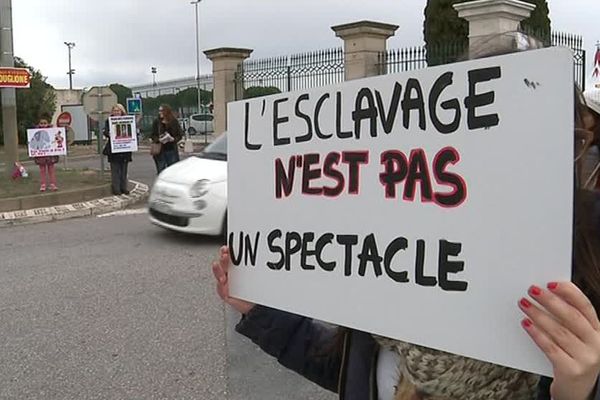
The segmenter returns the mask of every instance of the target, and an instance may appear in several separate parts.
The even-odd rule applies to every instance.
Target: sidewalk
[[[134,186],[129,195],[112,196],[84,202],[41,208],[0,213],[0,228],[13,226],[55,221],[101,214],[123,209],[136,203],[141,202],[149,196],[149,187],[142,183],[134,181],[130,181]]]

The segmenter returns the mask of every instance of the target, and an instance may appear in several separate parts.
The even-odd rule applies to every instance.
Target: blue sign
[[[142,99],[140,98],[128,98],[126,101],[126,105],[128,114],[142,114]]]

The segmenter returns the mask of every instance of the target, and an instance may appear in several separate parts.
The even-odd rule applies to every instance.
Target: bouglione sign
[[[237,102],[229,105],[229,243],[233,262],[231,292],[236,297],[334,323],[425,346],[528,371],[551,375],[550,365],[520,326],[521,314],[516,305],[530,285],[570,278],[571,258],[573,142],[573,93],[572,58],[567,49],[551,48],[347,82],[343,84]]]

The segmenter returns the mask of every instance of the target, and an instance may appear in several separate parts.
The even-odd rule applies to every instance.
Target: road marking
[[[121,216],[136,215],[147,214],[148,210],[145,208],[140,208],[138,209],[131,209],[121,210],[113,212],[97,215],[97,218],[111,217],[116,216]]]

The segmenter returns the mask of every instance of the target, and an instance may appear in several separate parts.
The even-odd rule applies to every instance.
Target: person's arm
[[[336,393],[341,365],[342,349],[338,344],[337,336],[339,329],[322,324],[308,318],[263,306],[257,305],[236,325],[236,331],[249,338],[264,351],[278,360],[283,366],[296,372],[322,387]]]
[[[110,138],[109,121],[107,120],[104,127],[103,132],[104,137],[108,139]]]
[[[174,143],[178,143],[182,138],[183,136],[180,124],[179,124],[178,120],[174,119],[171,123],[170,129],[170,133],[171,135],[174,139]]]
[[[152,131],[150,137],[153,143],[159,143],[159,127],[160,123],[157,118],[153,122],[152,127]]]
[[[228,248],[224,246],[220,249],[219,260],[213,263],[212,268],[216,281],[216,287],[218,295],[224,302],[244,316],[236,328],[238,332],[248,337],[262,349],[269,354],[277,358],[282,365],[299,373],[306,378],[331,391],[336,391],[338,378],[341,365],[342,351],[341,346],[337,346],[337,329],[317,323],[310,319],[282,311],[258,305],[229,296],[228,274],[230,263]]]

